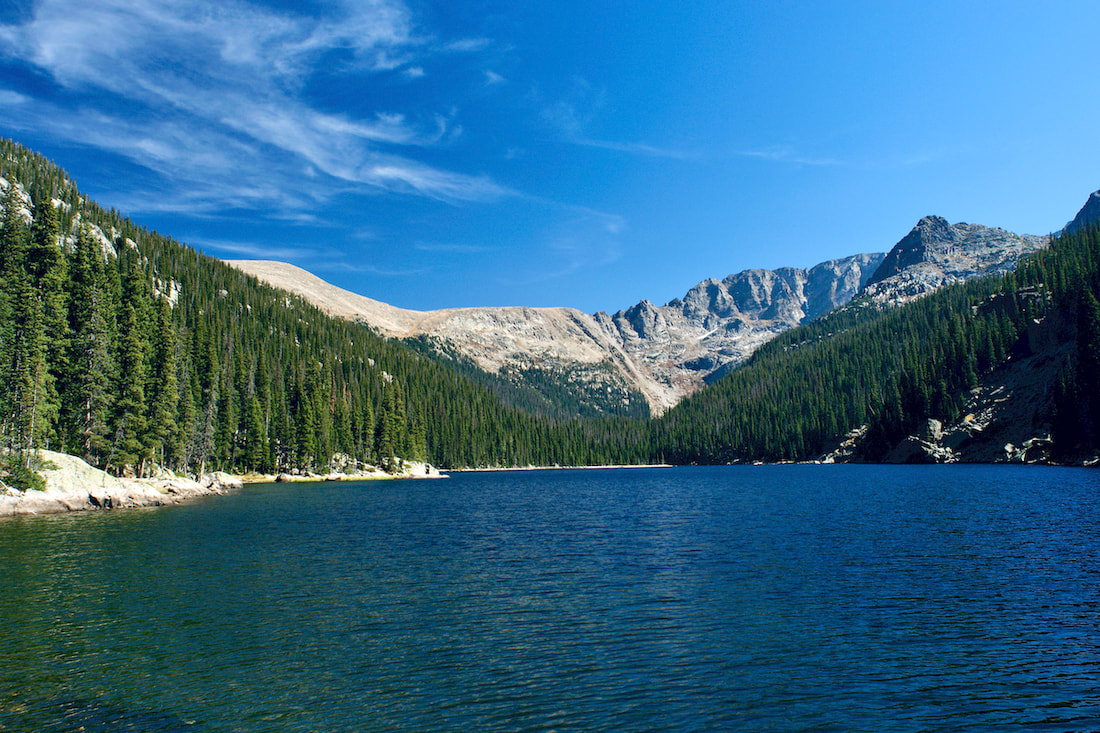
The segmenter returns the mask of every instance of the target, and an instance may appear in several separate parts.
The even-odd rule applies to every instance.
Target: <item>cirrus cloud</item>
[[[347,1],[315,14],[281,12],[236,0],[214,4],[199,0],[38,0],[24,21],[0,26],[0,58],[49,77],[60,91],[52,97],[27,106],[24,90],[0,89],[0,107],[13,127],[43,130],[57,141],[100,146],[174,181],[186,206],[200,206],[208,194],[213,205],[232,188],[247,191],[235,197],[241,206],[261,206],[269,190],[282,205],[308,206],[311,195],[297,194],[305,171],[327,175],[338,183],[451,201],[482,201],[508,195],[509,191],[484,177],[440,169],[422,161],[417,151],[438,143],[448,123],[438,114],[422,121],[383,107],[358,115],[329,111],[310,97],[311,82],[319,73],[336,77],[339,94],[360,94],[375,79],[398,68],[420,69],[409,64],[434,52],[453,53],[455,44],[437,43],[419,32],[408,8],[398,0]]]

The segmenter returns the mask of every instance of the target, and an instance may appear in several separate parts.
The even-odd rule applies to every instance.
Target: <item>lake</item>
[[[263,485],[180,507],[0,520],[0,731],[710,730],[751,731],[1100,730],[1100,471],[1025,466],[739,466],[735,467],[477,473],[430,481]]]

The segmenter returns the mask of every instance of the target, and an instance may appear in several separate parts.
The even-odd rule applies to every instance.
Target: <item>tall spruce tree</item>
[[[66,264],[59,242],[59,226],[55,209],[48,198],[42,197],[36,202],[30,244],[27,254],[27,264],[41,308],[46,368],[44,375],[43,396],[40,412],[43,420],[43,443],[47,448],[59,443],[60,435],[58,423],[61,409],[61,398],[57,380],[66,372],[69,340],[68,301],[65,290],[66,280]]]
[[[65,372],[62,376],[62,399],[63,421],[66,432],[66,449],[79,455],[93,465],[102,466],[108,450],[108,414],[112,401],[109,376],[113,371],[108,343],[107,307],[99,273],[101,266],[98,248],[81,228],[78,234],[69,290],[71,298],[69,320],[72,333]]]
[[[177,413],[180,393],[177,381],[177,352],[176,333],[171,308],[166,298],[158,298],[157,328],[152,354],[149,402],[149,436],[157,459],[161,465],[167,465],[178,454],[179,432]]]

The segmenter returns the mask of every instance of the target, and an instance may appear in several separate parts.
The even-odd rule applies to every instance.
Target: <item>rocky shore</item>
[[[45,490],[20,491],[6,486],[0,487],[0,516],[28,515],[106,509],[171,505],[202,496],[221,494],[243,486],[240,478],[221,472],[205,474],[197,480],[164,473],[156,477],[142,479],[118,478],[91,466],[81,459],[70,455],[43,450],[38,453],[46,467],[38,470],[45,480]]]
[[[347,467],[343,471],[320,474],[310,472],[291,474],[237,476],[221,472],[212,472],[195,479],[164,472],[150,478],[119,478],[91,466],[81,459],[71,455],[43,450],[37,452],[45,467],[38,470],[45,480],[45,490],[20,491],[0,483],[0,517],[171,505],[204,496],[224,494],[233,489],[241,489],[246,482],[321,481],[409,478],[438,478],[443,475],[433,466],[416,462],[404,462],[401,473],[391,474],[369,466]]]
[[[446,476],[430,464],[412,461],[402,462],[401,469],[394,473],[390,473],[373,466],[361,464],[354,466],[346,466],[339,470],[323,473],[316,473],[311,471],[250,476],[244,477],[247,483],[274,482],[357,481],[364,480],[380,480],[410,478],[442,478]]]

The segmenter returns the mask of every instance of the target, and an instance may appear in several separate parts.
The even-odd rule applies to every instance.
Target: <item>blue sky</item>
[[[1100,111],[1095,52],[1100,6],[1097,2],[655,2],[365,0],[340,2],[149,0],[15,0],[0,6],[0,132],[54,159],[98,202],[218,257],[289,260],[342,287],[400,306],[421,309],[475,305],[561,305],[612,312],[644,299],[663,304],[702,280],[754,267],[804,266],[858,252],[887,250],[926,213],[1039,235],[1062,227],[1100,184]]]

